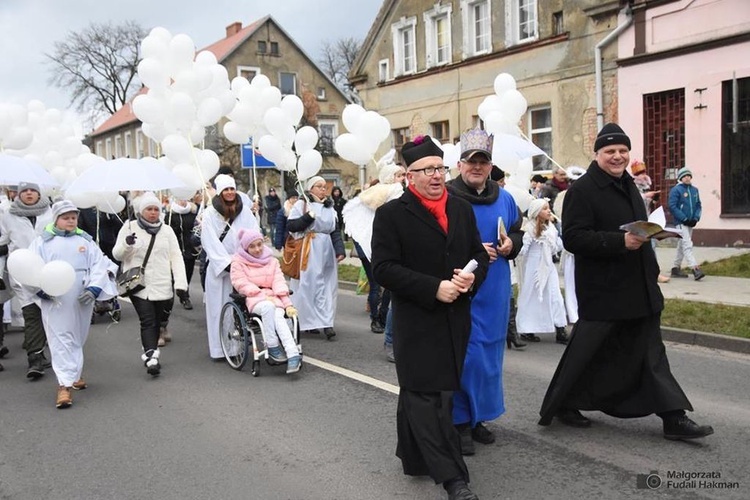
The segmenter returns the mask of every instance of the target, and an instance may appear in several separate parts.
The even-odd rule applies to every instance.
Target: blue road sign
[[[250,169],[253,168],[253,153],[255,157],[255,168],[275,168],[275,164],[261,155],[257,150],[253,151],[252,142],[252,137],[249,142],[240,146],[241,150],[241,160],[242,168]]]

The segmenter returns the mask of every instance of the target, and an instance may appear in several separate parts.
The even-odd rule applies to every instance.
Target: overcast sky
[[[80,31],[92,22],[98,22],[134,20],[148,31],[155,26],[165,26],[173,35],[184,33],[191,36],[198,50],[224,37],[226,26],[238,20],[245,26],[269,14],[297,43],[314,61],[319,59],[322,42],[348,37],[364,39],[380,8],[382,0],[117,0],[0,0],[0,101],[24,104],[33,99],[41,100],[48,108],[56,108],[66,112],[67,120],[77,121],[77,116],[69,109],[69,97],[62,91],[48,85],[49,69],[43,54],[54,52],[54,42],[63,40],[69,32]]]

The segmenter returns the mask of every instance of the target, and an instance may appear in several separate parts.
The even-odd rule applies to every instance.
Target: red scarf
[[[448,220],[446,210],[446,206],[448,194],[446,188],[440,198],[435,200],[427,199],[417,192],[413,185],[414,184],[409,184],[408,188],[420,202],[436,219],[438,224],[444,231],[447,235],[448,229]]]

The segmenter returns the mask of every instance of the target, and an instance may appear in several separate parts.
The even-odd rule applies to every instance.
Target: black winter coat
[[[191,212],[184,214],[179,214],[174,212],[166,214],[170,226],[177,237],[180,249],[183,255],[183,259],[192,259],[196,258],[199,251],[194,245],[193,231],[197,214]]]
[[[630,175],[625,172],[621,179],[614,178],[601,169],[596,162],[592,162],[587,172],[568,189],[563,204],[562,237],[565,248],[575,255],[575,275],[579,317],[593,321],[611,321],[641,318],[658,313],[663,309],[664,301],[657,280],[659,270],[654,251],[649,241],[635,251],[627,250],[621,225],[638,220],[647,220],[647,214],[641,196]]]
[[[378,208],[373,225],[372,248],[372,262],[375,281],[390,291],[393,311],[394,347],[398,380],[402,388],[414,391],[450,391],[459,389],[461,377],[471,326],[470,307],[472,294],[463,294],[451,304],[442,303],[435,298],[441,280],[451,280],[454,269],[462,269],[472,258],[478,261],[473,289],[477,291],[485,278],[489,261],[488,255],[482,244],[471,204],[450,194],[447,201],[448,234],[442,231],[435,218],[408,189],[401,197]]]

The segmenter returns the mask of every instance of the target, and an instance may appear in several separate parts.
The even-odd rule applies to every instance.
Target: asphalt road
[[[396,379],[394,365],[387,363],[382,351],[382,335],[371,334],[363,299],[350,292],[340,292],[336,343],[311,335],[303,336],[303,350],[308,359],[299,375],[286,376],[283,368],[264,365],[258,378],[209,360],[199,291],[195,290],[193,312],[177,306],[170,325],[175,340],[163,350],[163,375],[155,380],[147,375],[140,358],[137,318],[130,304],[124,304],[122,323],[114,325],[102,318],[93,326],[86,348],[85,376],[90,388],[74,394],[74,407],[63,411],[54,408],[56,382],[52,373],[37,382],[26,381],[21,333],[10,333],[5,339],[12,351],[0,376],[0,499],[356,499],[444,499],[446,494],[428,480],[403,476],[395,451]],[[596,413],[589,414],[595,424],[589,429],[574,429],[556,424],[544,429],[536,424],[540,402],[563,349],[550,336],[522,351],[506,352],[505,379],[507,413],[489,426],[499,435],[495,445],[477,445],[477,455],[467,458],[473,488],[482,499],[750,498],[750,406],[746,389],[750,374],[750,356],[668,343],[668,352],[673,370],[694,405],[696,420],[714,425],[716,434],[696,444],[663,440],[658,417],[620,420]],[[668,488],[666,482],[681,472],[719,473],[718,483],[740,483],[736,489]],[[658,471],[664,482],[658,490],[637,489],[637,475]]]

